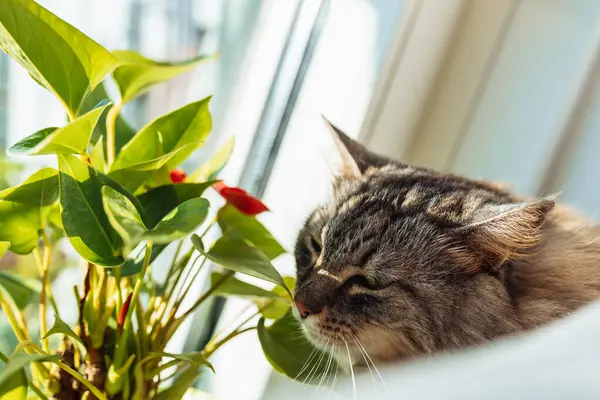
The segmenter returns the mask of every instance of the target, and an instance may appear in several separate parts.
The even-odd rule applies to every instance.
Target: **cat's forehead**
[[[377,219],[391,221],[404,217],[419,216],[441,227],[459,226],[468,223],[478,209],[489,204],[503,204],[512,200],[509,194],[489,184],[464,178],[411,167],[398,167],[392,165],[382,168],[372,169],[359,178],[337,180],[331,203],[318,209],[314,215],[313,222],[316,228],[323,228],[329,224],[338,225],[343,221],[352,224],[353,221]]]

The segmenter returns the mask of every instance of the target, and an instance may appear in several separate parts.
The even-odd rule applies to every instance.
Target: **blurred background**
[[[208,144],[183,167],[190,171],[230,137],[236,136],[236,149],[223,177],[231,185],[239,185],[264,199],[272,211],[262,220],[287,249],[292,250],[296,233],[309,211],[328,196],[331,174],[327,164],[333,148],[320,114],[374,150],[402,161],[507,184],[523,195],[544,195],[562,192],[562,199],[600,222],[600,13],[600,2],[591,0],[181,0],[37,0],[43,5],[110,49],[133,49],[157,60],[182,60],[203,53],[220,53],[220,58],[149,92],[125,108],[125,118],[135,127],[188,102],[212,94],[214,129]],[[38,129],[63,123],[60,105],[19,67],[0,53],[0,189],[17,183],[42,164],[52,164],[53,158],[6,159],[4,149]],[[219,399],[280,399],[291,393],[311,393],[271,371],[253,334],[237,338],[215,355],[216,374],[198,384]],[[220,301],[203,311],[177,337],[172,346],[192,350],[201,346],[208,334],[246,305],[241,301]],[[55,272],[54,286],[72,286],[80,281],[80,267],[69,262],[69,249],[65,245],[63,269]],[[0,268],[36,273],[31,261],[5,257]],[[283,274],[294,274],[293,258],[287,254],[276,262]],[[0,347],[11,345],[11,336],[0,333]]]

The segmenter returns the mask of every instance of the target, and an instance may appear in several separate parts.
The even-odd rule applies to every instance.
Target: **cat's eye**
[[[373,291],[381,290],[386,288],[390,286],[390,284],[379,283],[371,281],[362,275],[354,275],[345,281],[343,285],[344,290],[348,291],[350,289],[354,286],[357,286],[361,288]]]
[[[314,253],[316,253],[318,256],[321,252],[321,246],[314,237],[311,236],[310,241],[310,245]]]

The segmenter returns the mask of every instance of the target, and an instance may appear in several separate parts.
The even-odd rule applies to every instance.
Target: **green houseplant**
[[[180,399],[201,373],[213,368],[208,359],[219,347],[243,332],[256,331],[266,356],[275,369],[293,378],[308,378],[302,369],[313,349],[300,335],[290,310],[293,278],[283,278],[270,262],[285,251],[255,216],[267,208],[257,199],[237,188],[228,187],[216,178],[230,155],[233,144],[231,140],[206,163],[188,176],[176,168],[203,144],[211,129],[209,98],[193,102],[152,121],[136,132],[120,116],[121,107],[155,84],[176,76],[207,60],[205,56],[179,63],[158,63],[131,51],[109,51],[32,0],[4,0],[0,2],[0,48],[25,68],[35,81],[55,95],[69,116],[65,126],[41,129],[10,147],[9,154],[23,156],[56,155],[56,168],[41,168],[19,185],[0,191],[0,258],[9,250],[21,256],[33,255],[39,268],[39,282],[24,281],[19,276],[0,271],[0,305],[19,343],[11,353],[0,353],[0,398],[119,399]],[[251,299],[257,307],[253,318],[215,337],[201,351],[184,354],[166,354],[164,348],[182,323],[208,298],[215,295],[235,295]],[[79,310],[77,324],[67,325],[61,318],[47,279],[57,242],[67,240],[81,258],[85,279],[72,293]],[[211,274],[211,285],[188,309],[181,306],[200,270],[211,265],[222,266]],[[227,202],[212,214],[203,192],[216,189]],[[236,271],[275,284],[271,291],[250,284],[235,277]],[[39,331],[32,332],[26,324],[25,310],[39,307]],[[116,102],[109,101],[104,86],[105,79],[112,79],[121,93]],[[176,248],[171,264],[153,262],[169,246]],[[166,269],[165,281],[153,281],[151,269]],[[220,237],[212,244],[204,243],[211,228],[220,232]],[[316,377],[322,367],[315,365],[309,372]]]

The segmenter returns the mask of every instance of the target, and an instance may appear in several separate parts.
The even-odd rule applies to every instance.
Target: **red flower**
[[[180,169],[175,169],[170,172],[170,178],[173,183],[183,183],[187,175],[186,175],[185,171],[184,171]]]
[[[123,327],[128,310],[129,309],[133,293],[129,293],[129,294],[125,302],[122,306],[119,312],[117,320],[117,329],[119,333],[122,333]]]
[[[232,205],[244,214],[253,216],[269,210],[259,199],[249,194],[245,190],[235,187],[230,187],[226,185],[222,181],[214,184],[213,187],[227,202],[227,203]]]

